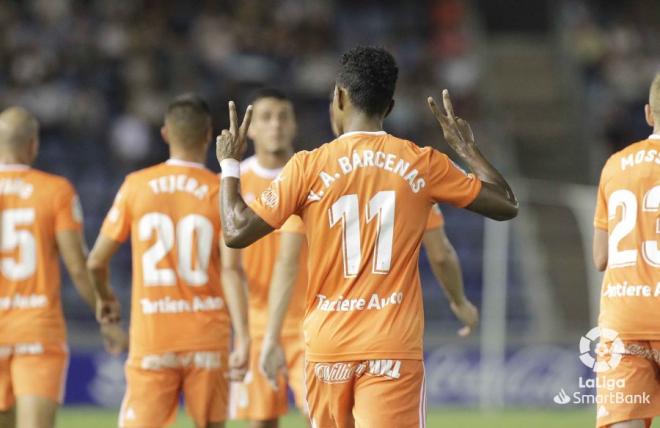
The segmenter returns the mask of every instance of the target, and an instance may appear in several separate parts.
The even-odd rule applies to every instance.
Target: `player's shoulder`
[[[395,147],[400,153],[405,153],[414,157],[428,157],[436,155],[441,157],[445,157],[445,154],[429,146],[421,146],[414,142],[405,138],[399,137],[391,134],[387,134],[387,139],[388,137],[390,147]]]
[[[603,167],[601,178],[606,178],[623,173],[627,173],[628,168],[642,164],[660,164],[660,150],[651,146],[650,139],[645,139],[633,143],[618,151],[609,156]]]
[[[69,179],[63,176],[47,172],[37,169],[31,168],[30,173],[33,181],[37,181],[39,185],[42,189],[48,189],[47,193],[52,193],[53,190],[65,190],[69,191],[74,189],[73,185]]]

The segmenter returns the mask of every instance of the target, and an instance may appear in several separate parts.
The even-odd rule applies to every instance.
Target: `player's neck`
[[[343,133],[356,132],[375,132],[383,130],[383,121],[381,117],[368,116],[364,114],[360,113],[359,114],[355,114],[350,117],[346,119],[346,123],[344,123],[343,129]]]
[[[18,156],[14,154],[0,153],[0,165],[25,165],[29,166],[31,162],[30,162],[22,156]]]
[[[267,169],[278,169],[283,167],[292,155],[292,151],[288,150],[284,150],[282,151],[274,152],[260,151],[256,151],[255,155],[258,163],[262,168]]]
[[[180,160],[180,161],[204,164],[206,160],[206,153],[196,153],[174,150],[170,150],[170,159]]]

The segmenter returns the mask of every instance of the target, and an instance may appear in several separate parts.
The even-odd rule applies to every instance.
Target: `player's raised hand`
[[[459,156],[464,157],[470,155],[476,149],[476,145],[473,133],[467,121],[455,116],[448,90],[444,89],[442,95],[444,112],[441,111],[432,96],[427,98],[427,102],[432,112],[442,129],[445,139],[450,146]]]
[[[96,301],[96,315],[97,321],[101,324],[111,324],[118,323],[120,320],[121,309],[118,301],[113,295],[109,298],[102,298],[98,297]]]
[[[465,325],[458,331],[458,336],[465,337],[471,334],[471,333],[478,323],[479,319],[479,314],[477,308],[467,299],[463,299],[463,301],[459,303],[452,302],[450,305],[451,309],[454,313],[460,322]]]
[[[252,105],[248,106],[240,126],[238,124],[238,116],[236,110],[236,106],[234,102],[230,100],[229,105],[230,126],[229,130],[223,129],[220,134],[216,139],[216,155],[219,162],[225,159],[231,159],[240,160],[246,148],[247,131],[251,122],[252,112]]]
[[[284,374],[285,378],[287,375],[286,360],[284,351],[279,341],[264,340],[259,360],[259,368],[261,372],[266,378],[273,391],[278,389],[278,378],[280,374]]]
[[[128,349],[128,336],[126,332],[119,323],[101,324],[101,331],[105,348],[107,352],[114,355],[118,355],[124,352]]]
[[[225,375],[230,381],[242,382],[249,368],[250,343],[249,340],[236,340],[234,348],[229,356],[228,371]]]

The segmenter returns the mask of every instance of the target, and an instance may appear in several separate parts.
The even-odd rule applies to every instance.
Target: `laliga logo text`
[[[584,336],[580,338],[579,347],[580,354],[579,358],[582,363],[597,373],[605,372],[618,366],[625,351],[625,346],[619,337],[617,332],[611,329],[605,328],[595,327]],[[595,344],[593,352],[592,351],[592,344]]]

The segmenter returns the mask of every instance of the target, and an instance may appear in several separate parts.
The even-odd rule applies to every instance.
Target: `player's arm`
[[[423,242],[430,265],[435,277],[441,285],[450,303],[450,307],[457,317],[465,325],[457,332],[462,336],[468,336],[477,324],[479,319],[478,312],[474,305],[468,300],[464,292],[464,286],[460,262],[457,254],[453,246],[446,235],[444,227],[439,227],[425,231]]]
[[[443,104],[446,114],[441,112],[431,96],[427,100],[430,108],[441,127],[447,143],[468,166],[473,173],[483,182],[480,192],[472,202],[465,208],[498,221],[513,219],[518,214],[518,202],[509,184],[497,169],[485,158],[476,145],[472,131],[468,123],[462,119],[455,116],[448,91],[443,90]]]
[[[595,265],[598,270],[602,272],[607,268],[608,260],[608,242],[609,236],[607,230],[600,228],[596,227],[594,228],[593,249],[593,260]]]
[[[234,334],[234,348],[229,360],[229,379],[236,381],[242,381],[248,368],[250,340],[248,326],[247,284],[242,267],[240,250],[230,249],[222,241],[220,245],[221,257],[221,281],[223,292],[231,320]]]
[[[102,323],[115,323],[120,321],[120,309],[119,304],[113,292],[109,282],[110,270],[110,261],[119,248],[121,243],[100,234],[87,260],[87,267],[91,275],[93,285],[98,297],[96,309],[97,320]]]
[[[282,232],[278,254],[271,279],[268,303],[268,321],[259,362],[260,369],[274,389],[277,389],[277,378],[279,372],[286,369],[286,360],[280,342],[280,335],[298,275],[301,250],[305,242],[305,235],[300,233]]]
[[[222,186],[220,207],[224,240],[226,245],[231,248],[244,248],[274,230],[272,227],[256,214],[245,202],[241,196],[238,165],[244,151],[246,142],[246,134],[251,120],[252,106],[248,106],[242,123],[239,129],[235,104],[232,100],[229,104],[230,118],[230,130],[222,130],[221,135],[217,137],[216,154],[222,168]]]
[[[96,305],[96,300],[94,291],[88,271],[86,267],[86,257],[88,250],[84,240],[83,233],[77,230],[61,230],[56,233],[56,243],[60,255],[75,287],[79,294],[92,310],[95,311]]]

